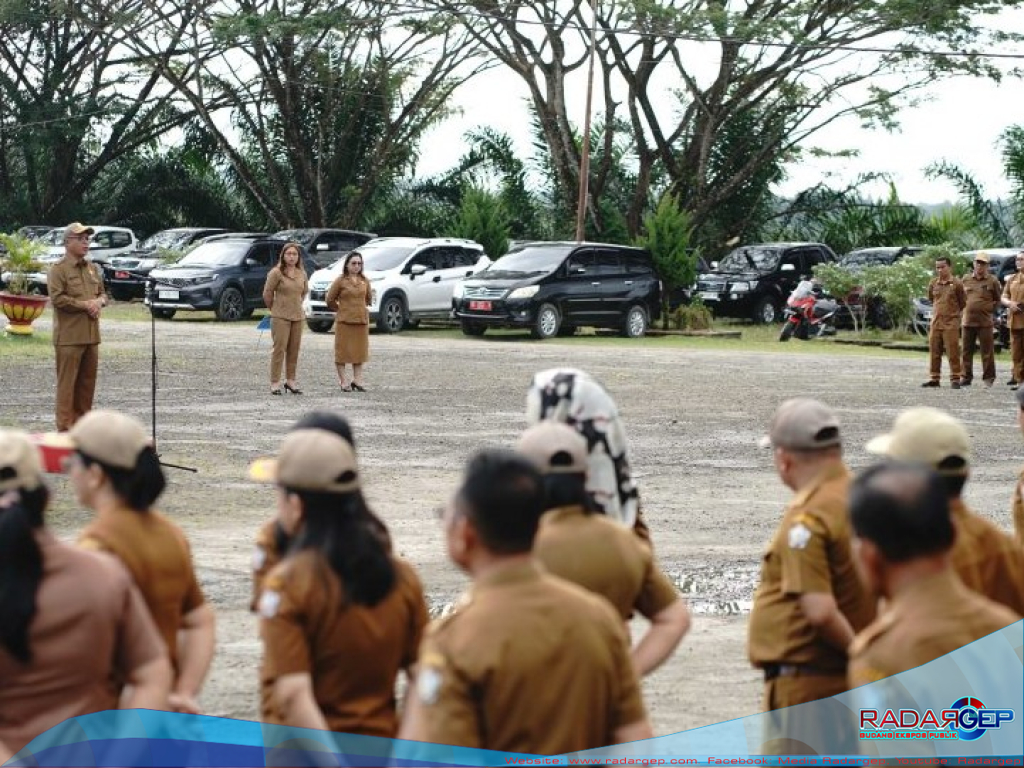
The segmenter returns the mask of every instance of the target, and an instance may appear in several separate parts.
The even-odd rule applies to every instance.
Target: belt
[[[820,676],[838,676],[846,674],[842,671],[823,668],[805,664],[784,664],[770,663],[762,665],[766,683],[778,677],[783,677],[807,675]]]

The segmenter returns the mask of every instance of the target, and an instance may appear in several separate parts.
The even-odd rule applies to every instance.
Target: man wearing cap
[[[1007,279],[1002,295],[1002,303],[1007,309],[1007,323],[1010,334],[1012,367],[1012,374],[1008,384],[1015,389],[1024,384],[1024,249],[1016,257],[1016,273]]]
[[[930,466],[939,473],[947,493],[950,512],[956,531],[956,539],[950,555],[952,566],[966,586],[1024,616],[1024,550],[1017,541],[988,520],[970,511],[962,500],[962,491],[969,477],[971,454],[969,437],[962,422],[946,412],[930,407],[918,407],[903,411],[897,416],[889,433],[874,438],[865,446],[868,452],[902,461],[918,462]]]
[[[86,259],[93,229],[76,222],[66,227],[64,235],[65,257],[50,268],[47,279],[48,291],[53,310],[53,341],[55,349],[57,388],[56,393],[56,426],[58,431],[67,431],[78,419],[92,408],[98,369],[98,347],[100,343],[99,319],[101,310],[107,303],[103,281],[97,267]]]
[[[462,486],[443,513],[449,557],[473,578],[472,588],[455,611],[430,627],[421,647],[414,689],[410,692],[399,739],[539,755],[557,755],[652,737],[624,624],[606,599],[544,571],[530,553],[544,506],[542,479],[531,462],[511,452],[491,450],[478,453],[468,464]]]
[[[1011,510],[1016,537],[1019,543],[1024,547],[1024,468],[1022,468],[1014,491]],[[1024,435],[1024,386],[1017,389],[1016,401],[1017,420],[1020,430]]]
[[[1002,291],[997,278],[989,273],[989,256],[983,252],[976,255],[972,273],[962,279],[966,301],[963,312],[963,353],[961,386],[970,386],[973,379],[973,358],[976,345],[980,345],[983,368],[983,379],[986,386],[991,386],[996,379],[994,337],[994,313],[1002,298]]]
[[[533,550],[535,556],[550,573],[566,579],[608,599],[624,621],[628,621],[635,610],[651,621],[651,626],[633,651],[633,658],[640,676],[647,675],[663,663],[675,650],[690,627],[690,614],[677,589],[657,567],[650,546],[628,528],[604,516],[590,498],[586,488],[589,455],[587,441],[577,430],[561,422],[543,421],[525,430],[516,450],[531,461],[544,476],[546,502]]]
[[[942,355],[946,354],[950,370],[951,387],[957,390],[960,386],[961,370],[960,340],[961,314],[966,304],[966,298],[962,282],[952,275],[950,258],[940,256],[935,262],[935,277],[930,281],[928,289],[928,298],[932,305],[932,317],[929,334],[930,366],[930,379],[921,386],[928,387],[940,387]]]
[[[895,462],[873,466],[857,477],[851,490],[850,515],[855,536],[853,549],[862,578],[872,591],[886,600],[885,609],[869,627],[858,634],[850,648],[849,682],[852,689],[920,666],[1018,621],[1021,616],[967,588],[951,566],[949,555],[955,536],[943,481],[933,470],[922,465]],[[892,701],[887,700],[886,707],[895,709]]]
[[[810,708],[793,706],[840,694],[847,689],[847,649],[855,633],[866,627],[875,616],[875,602],[858,579],[851,553],[847,503],[850,475],[843,461],[839,420],[831,408],[814,399],[798,398],[786,401],[776,410],[767,439],[761,443],[773,449],[775,468],[782,482],[795,493],[764,556],[748,629],[748,650],[751,663],[765,673],[763,709],[772,713],[763,749],[766,753],[797,754],[816,732],[841,727],[830,718],[828,705]],[[844,744],[848,734],[840,734]]]

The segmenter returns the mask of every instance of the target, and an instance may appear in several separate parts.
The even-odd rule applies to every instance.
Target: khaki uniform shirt
[[[287,536],[280,527],[276,519],[271,519],[260,528],[257,534],[252,560],[252,574],[253,580],[250,610],[256,612],[265,578],[282,559],[284,554],[281,550],[281,545],[286,542]]]
[[[962,325],[966,327],[993,327],[993,314],[996,308],[1000,303],[1002,292],[997,278],[990,274],[982,279],[972,274],[963,278],[963,286],[967,301],[963,313]]]
[[[825,672],[842,673],[846,670],[846,654],[819,636],[800,608],[799,596],[810,593],[830,593],[856,633],[867,626],[875,616],[875,600],[864,588],[857,575],[852,558],[847,510],[850,474],[843,465],[827,468],[791,501],[762,561],[761,580],[755,593],[748,631],[748,652],[751,663],[757,668],[771,663],[804,664]]]
[[[69,718],[117,708],[119,691],[113,680],[128,678],[132,671],[166,654],[166,650],[140,595],[124,568],[112,560],[62,544],[46,531],[36,533],[43,557],[43,577],[36,596],[36,613],[30,625],[29,640],[33,656],[27,666],[16,660],[0,646],[0,742],[16,753],[37,736]]]
[[[928,299],[932,302],[933,310],[931,326],[937,330],[943,330],[960,327],[961,314],[966,304],[966,297],[963,285],[958,279],[952,277],[945,281],[935,276],[930,282],[928,288]]]
[[[367,307],[372,304],[372,291],[369,281],[364,278],[354,279],[343,274],[335,279],[330,287],[326,296],[327,308],[336,313],[335,324],[348,324],[365,325],[369,323],[369,313]]]
[[[1016,273],[1007,280],[1004,287],[1002,295],[1004,298],[1024,304],[1024,274]],[[1007,316],[1010,330],[1024,330],[1024,311],[1018,312],[1010,311],[1008,307],[1007,312]]]
[[[1012,504],[1012,516],[1014,523],[1016,537],[1019,543],[1024,547],[1024,470],[1022,470],[1019,476],[1018,483],[1015,489]]]
[[[545,755],[559,754],[612,745],[616,729],[643,720],[645,713],[625,626],[608,602],[576,585],[544,572],[539,564],[530,562],[507,565],[476,580],[456,611],[432,625],[422,645],[414,693],[418,698],[424,741],[493,750]]]
[[[274,267],[268,274],[263,292],[264,303],[271,308],[271,317],[291,321],[304,321],[302,302],[308,288],[308,278],[301,266],[294,267],[290,276],[285,274],[279,267]]]
[[[577,584],[608,599],[623,619],[628,620],[635,609],[649,619],[679,599],[678,590],[656,566],[650,547],[631,530],[598,513],[587,514],[581,505],[550,510],[543,516],[533,549],[534,554],[548,572]]]
[[[315,699],[331,731],[394,738],[398,728],[394,690],[398,671],[413,666],[428,615],[420,581],[409,564],[394,557],[396,580],[392,591],[373,608],[346,602],[344,586],[321,554],[309,550],[288,557],[266,577],[259,607],[264,653],[261,675],[262,685],[271,690],[275,679],[292,674],[308,673],[311,677]],[[266,722],[283,723],[272,701]]]
[[[194,572],[189,545],[179,527],[156,511],[140,513],[130,509],[118,509],[99,515],[81,534],[79,545],[84,548],[112,553],[125,565],[139,589],[167,646],[173,664],[177,662],[177,635],[182,623],[182,617],[205,603]]]
[[[950,500],[950,509],[956,528],[956,537],[951,554],[952,566],[967,587],[998,603],[1005,605],[1017,614],[1024,615],[1024,549],[1019,542],[986,519],[969,511],[961,499]]]
[[[85,306],[86,302],[105,296],[104,286],[98,267],[84,259],[77,261],[71,257],[66,256],[50,268],[47,279],[48,292],[53,310],[53,344],[58,345],[93,345],[101,343],[99,319],[90,317]]]
[[[1014,623],[1020,619],[1014,612],[966,588],[953,571],[949,571],[920,579],[889,601],[884,612],[866,629],[857,635],[850,647],[849,684],[854,688],[918,667]]]

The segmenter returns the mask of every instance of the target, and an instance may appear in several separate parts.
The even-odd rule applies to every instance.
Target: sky
[[[862,129],[855,117],[834,125],[814,137],[811,143],[831,150],[857,148],[859,157],[834,160],[811,158],[788,169],[789,177],[776,192],[788,196],[822,181],[839,188],[868,172],[888,172],[902,200],[919,204],[938,204],[957,199],[956,191],[949,181],[926,179],[924,168],[939,160],[952,161],[980,181],[989,199],[1007,195],[1010,185],[1003,176],[998,139],[1007,126],[1024,123],[1024,81],[1004,79],[1002,85],[980,78],[958,78],[940,82],[918,95],[929,99],[925,104],[900,111],[901,129],[893,133]],[[456,93],[454,106],[462,111],[435,129],[423,141],[417,175],[424,178],[452,167],[465,150],[464,133],[487,125],[511,135],[522,158],[531,156],[530,111],[527,104],[527,90],[518,77],[501,67],[483,73]],[[581,75],[570,101],[570,119],[582,127],[585,112],[584,81]],[[862,190],[869,197],[887,196],[888,188],[881,183]],[[1024,13],[1012,18],[1001,15],[1001,21],[1024,24]]]

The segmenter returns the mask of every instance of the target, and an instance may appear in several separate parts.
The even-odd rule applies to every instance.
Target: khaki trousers
[[[942,357],[944,352],[949,362],[951,381],[958,381],[961,377],[960,331],[958,327],[939,329],[933,325],[930,330],[929,337],[930,363],[930,377],[932,381],[940,382]]]
[[[777,677],[765,683],[763,703],[766,725],[760,754],[857,754],[858,748],[853,715],[848,707],[829,698],[849,690],[846,675],[807,674]]]
[[[980,346],[983,369],[983,381],[992,382],[996,379],[994,340],[994,332],[992,327],[968,327],[964,326],[963,334],[962,380],[970,383],[973,379],[973,359],[976,346]]]
[[[1019,384],[1024,384],[1024,329],[1011,329],[1010,332],[1012,367],[1012,378]]]
[[[56,427],[58,431],[67,431],[86,413],[92,409],[98,370],[98,344],[87,344],[83,345],[55,345],[55,353],[57,384],[56,399]]]
[[[291,321],[279,318],[272,318],[271,325],[271,332],[273,347],[270,372],[272,384],[280,381],[281,368],[284,367],[286,380],[294,381],[296,377],[298,359],[304,323],[303,321]]]

